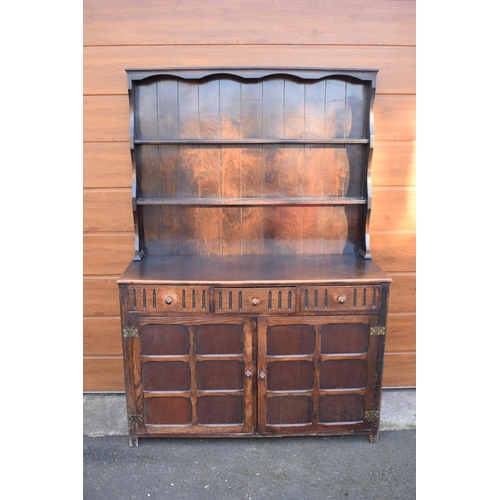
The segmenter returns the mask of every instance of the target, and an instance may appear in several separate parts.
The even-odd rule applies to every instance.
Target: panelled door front
[[[253,407],[254,368],[252,358],[252,346],[253,332],[251,319],[233,318],[161,318],[141,317],[139,331],[140,366],[136,372],[142,388],[137,391],[137,410],[143,417],[137,432],[145,431],[149,434],[174,433],[178,434],[205,433],[209,434],[230,433],[249,433],[254,430]]]
[[[332,433],[370,429],[371,424],[368,420],[366,412],[373,409],[376,380],[370,380],[370,373],[376,373],[369,365],[376,362],[378,342],[370,333],[370,327],[376,323],[377,316],[367,315],[352,316],[318,317],[259,318],[258,329],[258,431],[265,434],[280,433],[298,434],[327,432]]]

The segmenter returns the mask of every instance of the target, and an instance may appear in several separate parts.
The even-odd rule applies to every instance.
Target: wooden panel
[[[132,210],[131,193],[128,191],[114,190],[98,191],[93,189],[88,191],[84,191],[83,200],[84,205],[83,224],[84,231],[113,232],[129,232],[134,230]]]
[[[129,112],[128,97],[124,96],[99,96],[97,97],[84,97],[83,104],[83,136],[84,142],[115,141],[128,141],[130,132],[129,125],[130,121]]]
[[[132,176],[130,149],[129,143],[84,143],[83,148],[83,188],[118,187],[131,188]]]
[[[387,320],[386,352],[416,351],[416,314],[389,314]]]
[[[141,355],[172,355],[176,356],[189,355],[189,332],[187,327],[182,325],[146,325],[141,328],[140,334],[141,342]]]
[[[85,143],[83,147],[84,157],[84,187],[92,188],[105,187],[123,187],[130,188],[132,175],[129,142],[102,143]],[[376,141],[372,164],[372,186],[416,186],[416,143],[408,141]],[[224,172],[226,172],[223,182],[224,189],[223,196],[239,197],[239,173],[236,167],[237,163],[230,155],[231,149],[227,147],[224,150],[224,157],[229,165]],[[228,174],[227,168],[232,168],[237,177],[232,184]],[[277,146],[265,146],[267,155],[266,166],[273,149]],[[279,165],[279,158],[275,158],[276,169]],[[238,187],[235,191],[229,188],[233,185]],[[282,189],[278,192],[266,194],[282,194]],[[274,179],[279,181],[279,176]],[[170,185],[171,181],[165,184]],[[167,160],[166,156],[163,161]]]
[[[389,313],[412,312],[412,313],[416,311],[416,274],[389,274],[393,280],[391,287],[389,299]]]
[[[120,313],[118,287],[116,281],[118,277],[112,278],[84,278],[83,283],[83,312],[84,316],[118,316]]]
[[[84,318],[83,323],[83,352],[84,356],[109,356],[113,355],[118,356],[122,356],[122,343],[120,318]]]
[[[376,140],[375,143],[372,164],[372,186],[416,186],[416,143],[408,141],[382,141]]]
[[[89,96],[84,99],[84,142],[115,141],[129,141],[129,133],[128,96]],[[414,141],[416,133],[415,128],[416,101],[415,96],[387,95],[379,95],[375,101],[375,135],[378,140]],[[260,130],[247,130],[242,126],[242,137],[262,137]],[[258,109],[262,110],[259,104]]]
[[[127,94],[127,79],[124,69],[131,67],[146,67],[150,68],[163,67],[232,67],[244,64],[250,66],[285,67],[330,67],[335,60],[335,67],[370,68],[380,69],[377,78],[377,92],[383,94],[416,94],[416,47],[363,46],[265,45],[226,45],[222,46],[204,45],[179,45],[175,46],[121,46],[85,47],[83,52],[84,62],[83,75],[84,95],[109,94]]]
[[[134,234],[130,234],[118,235],[114,234],[110,235],[84,235],[83,242],[84,275],[96,275],[101,274],[105,275],[116,274],[121,274],[132,259],[134,255]]]
[[[304,2],[299,8],[294,2],[251,2],[240,0],[211,8],[210,14],[204,15],[205,6],[189,1],[167,9],[163,3],[155,9],[157,0],[123,3],[84,0],[85,44],[117,44],[121,46],[94,46],[84,48],[84,93],[103,97],[86,97],[84,104],[84,139],[91,142],[84,143],[84,186],[91,188],[130,188],[129,125],[125,67],[256,66],[332,66],[378,68],[375,126],[376,141],[372,172],[373,186],[415,186],[415,142],[415,105],[415,97],[380,94],[415,94],[414,1],[383,1],[327,2],[316,9]],[[106,191],[97,192],[86,191],[84,195],[84,230],[89,231],[127,231],[124,235],[105,234],[106,245],[99,247],[100,235],[85,236],[84,272],[91,273],[114,274],[126,252],[124,240],[130,239],[133,230],[130,192]],[[400,196],[394,209],[393,191],[374,193],[374,210],[372,220],[372,252],[375,260],[388,272],[413,272],[415,268],[414,231],[414,216],[405,222],[397,212],[408,202],[408,192]],[[113,325],[119,312],[116,278],[96,279],[87,277],[84,281],[84,312],[96,316],[84,318],[84,349],[87,354],[116,354],[113,349],[121,349],[121,339],[113,336]],[[84,366],[85,390],[123,390],[123,371],[120,358],[85,359]],[[387,351],[414,350],[415,315],[389,313]],[[414,385],[415,361],[411,354],[387,355],[384,386]],[[415,276],[411,274],[393,275],[389,311],[415,311]],[[230,231],[241,232],[241,209],[226,208],[221,223],[228,235]],[[140,44],[156,43],[185,45],[158,45],[126,46],[136,42]],[[163,216],[172,221],[170,212]],[[272,14],[279,8],[279,16]],[[231,250],[222,253],[239,253]]]
[[[376,97],[374,111],[375,119],[375,137],[379,140],[413,141],[416,137],[416,97],[404,95],[381,95]]]
[[[193,0],[167,6],[162,0],[144,0],[124,3],[118,0],[84,0],[84,45],[93,45],[236,44],[338,44],[415,45],[415,2],[402,0],[361,0],[346,2],[342,0],[321,0],[314,3],[314,9],[309,3],[296,0],[279,0],[271,2],[264,0],[234,0],[230,2],[212,2],[204,4]]]
[[[416,354],[398,354],[386,353],[384,363],[383,387],[412,387],[416,386]]]
[[[387,272],[416,272],[416,232],[376,232],[372,231],[370,236],[371,240],[371,251],[373,259]]]
[[[385,231],[389,230],[412,231],[416,231],[416,191],[414,187],[400,188],[381,188],[380,187],[372,189],[372,196],[373,202],[370,223],[370,229],[373,231]]]
[[[122,358],[84,358],[83,364],[84,368],[83,376],[84,384],[84,391],[124,391]],[[416,354],[398,354],[386,353],[384,365],[383,387],[414,387],[416,384]]]
[[[121,357],[105,357],[101,358],[83,358],[83,392],[90,392],[95,391],[98,392],[120,392],[124,391],[124,380],[123,361]]]

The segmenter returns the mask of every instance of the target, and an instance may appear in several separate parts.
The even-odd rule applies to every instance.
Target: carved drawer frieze
[[[214,288],[214,313],[252,313],[267,314],[295,312],[296,308],[296,287],[265,288]]]
[[[300,288],[300,310],[303,312],[340,311],[338,312],[369,311],[378,311],[380,306],[380,286],[309,286]]]

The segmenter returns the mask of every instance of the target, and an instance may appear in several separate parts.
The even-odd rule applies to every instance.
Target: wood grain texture
[[[131,169],[130,150],[128,142],[92,142],[83,144],[84,158],[84,188],[111,188],[118,187],[131,188]],[[416,143],[412,141],[388,141],[376,140],[372,163],[372,185],[376,187],[401,186],[416,186]],[[230,148],[226,147],[224,151],[229,166],[236,161],[231,158]],[[235,197],[239,196],[239,191],[225,189],[224,196]],[[266,146],[268,159],[272,154],[272,149],[277,146]],[[225,182],[234,182],[228,180],[226,172]],[[239,187],[239,178],[235,181]],[[277,195],[283,191],[278,189]],[[280,161],[277,157],[276,162]]]
[[[416,313],[403,313],[401,314],[389,314],[387,320],[386,352],[416,352]]]
[[[340,0],[321,0],[316,2],[313,9],[309,3],[298,0],[255,1],[239,0],[203,4],[190,0],[171,5],[159,0],[143,0],[124,3],[117,0],[102,2],[98,0],[84,0],[84,45],[162,45],[193,44],[287,44],[300,45],[309,44],[402,45],[415,45],[415,2],[402,0],[356,0],[348,2]]]
[[[83,281],[83,312],[84,316],[118,316],[120,312],[117,281],[118,275],[114,278],[104,277],[93,278],[85,277]]]
[[[86,357],[83,361],[83,369],[84,391],[109,392],[120,392],[124,391],[123,373],[123,363],[121,357]],[[412,387],[416,386],[416,355],[412,353],[406,354],[386,353],[384,363],[383,388],[394,387]]]
[[[416,272],[416,232],[381,232],[371,231],[371,248],[372,258],[387,272]]]
[[[83,188],[115,188],[117,187],[131,188],[132,173],[129,143],[103,142],[101,143],[83,143]]]
[[[412,353],[397,354],[388,352],[390,353],[385,353],[383,383],[383,387],[416,387],[416,354]]]
[[[390,275],[393,280],[391,287],[389,301],[389,313],[416,313],[416,275],[412,273],[406,274],[399,274],[391,273]]]
[[[124,96],[93,96],[91,97],[84,97],[83,104],[83,136],[84,142],[117,141],[129,141],[129,112],[128,97]]]
[[[375,137],[379,140],[408,141],[414,141],[416,138],[416,96],[412,95],[379,95],[375,100]]]
[[[412,141],[387,141],[375,140],[375,144],[372,161],[372,186],[376,187],[401,186],[416,186],[416,142]]]
[[[133,227],[130,194],[125,191],[109,190],[98,190],[84,191],[84,231],[132,231]],[[373,188],[373,203],[370,227],[372,231],[415,231],[416,227],[416,193],[414,188]],[[291,211],[289,217],[293,215]]]
[[[99,231],[104,232],[130,232],[134,230],[132,211],[131,194],[125,190],[85,190],[83,197],[83,205],[84,209],[83,224],[84,231],[91,232]]]
[[[372,209],[370,223],[370,227],[372,231],[416,231],[416,191],[414,187],[390,188],[375,187],[372,192]]]
[[[121,392],[125,390],[124,379],[123,361],[121,356],[119,357],[84,357],[83,362],[83,392]]]
[[[416,90],[416,80],[415,76],[416,54],[415,47],[365,46],[356,46],[274,45],[221,45],[133,46],[119,46],[85,47],[83,52],[84,62],[84,95],[115,94],[126,94],[127,81],[124,69],[130,67],[170,67],[174,68],[191,67],[226,67],[246,65],[250,66],[287,67],[329,67],[334,60],[337,67],[378,68],[379,72],[377,80],[377,92],[384,94],[414,94]]]
[[[121,274],[132,259],[134,255],[134,234],[115,234],[103,233],[102,235],[88,234],[84,234],[83,241],[83,261],[84,265],[83,269],[84,275],[98,275]]]
[[[84,100],[84,128],[83,132],[84,142],[109,142],[120,141],[125,142],[129,140],[129,133],[128,96],[86,96]],[[375,132],[377,140],[415,141],[416,133],[415,126],[416,104],[415,96],[399,95],[379,95],[375,101]],[[242,137],[262,137],[261,132],[250,129],[246,130],[242,125]],[[247,127],[254,126],[247,123]],[[185,133],[180,135],[186,137]]]
[[[86,317],[83,321],[83,356],[122,356],[122,340],[120,318],[102,318],[104,317],[92,318]]]
[[[411,0],[335,2],[322,0],[317,9],[296,0],[284,2],[242,1],[203,6],[190,0],[167,6],[159,0],[134,1],[129,2],[84,0],[84,183],[84,209],[84,230],[93,233],[85,236],[84,273],[103,274],[103,278],[84,277],[84,312],[94,317],[85,317],[84,324],[88,321],[110,321],[119,314],[115,278],[108,278],[134,249],[126,244],[133,229],[130,196],[113,188],[131,188],[128,103],[125,67],[277,66],[356,67],[378,68],[375,126],[375,147],[372,166],[372,186],[385,189],[375,194],[371,236],[373,258],[394,277],[389,304],[387,351],[411,351],[415,334],[415,221],[414,213],[396,214],[410,202],[414,205],[414,195],[403,189],[395,198],[388,187],[405,188],[415,186],[415,2]],[[108,361],[100,357],[93,366],[85,365],[84,376],[86,390],[123,390],[121,360]],[[384,386],[408,385],[408,378],[414,379],[414,364],[397,357],[387,362]],[[225,234],[241,231],[241,209],[222,208],[221,225]],[[104,331],[99,338],[96,330],[95,343],[86,345],[86,355],[112,354]],[[169,231],[175,233],[175,222],[182,220],[177,209],[164,211],[164,226],[174,225]],[[273,209],[263,215],[263,231],[274,231],[273,217],[283,218]],[[231,178],[231,157],[227,161],[225,188],[229,191],[240,181]],[[232,132],[228,122],[226,130],[229,138]],[[118,236],[115,231],[129,233]],[[225,253],[235,253],[233,247]]]

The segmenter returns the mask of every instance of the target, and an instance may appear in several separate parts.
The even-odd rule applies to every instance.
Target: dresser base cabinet
[[[120,281],[123,343],[128,416],[131,444],[138,444],[138,437],[197,437],[368,434],[372,443],[378,440],[383,360],[389,281],[372,261],[359,261],[366,269],[367,280],[346,281],[343,275],[353,274],[345,264],[341,278],[331,283],[300,283],[294,286],[288,281],[257,285],[246,282],[221,284],[222,279],[201,286],[162,280],[152,283],[145,270],[159,265],[148,266],[148,258],[139,263],[133,262]],[[242,276],[251,272],[241,261]],[[161,258],[167,275],[170,267],[169,262]],[[319,262],[332,261],[333,257],[323,257]],[[171,266],[181,258],[170,259]],[[190,280],[192,271],[185,275]],[[314,273],[320,274],[321,266]]]

